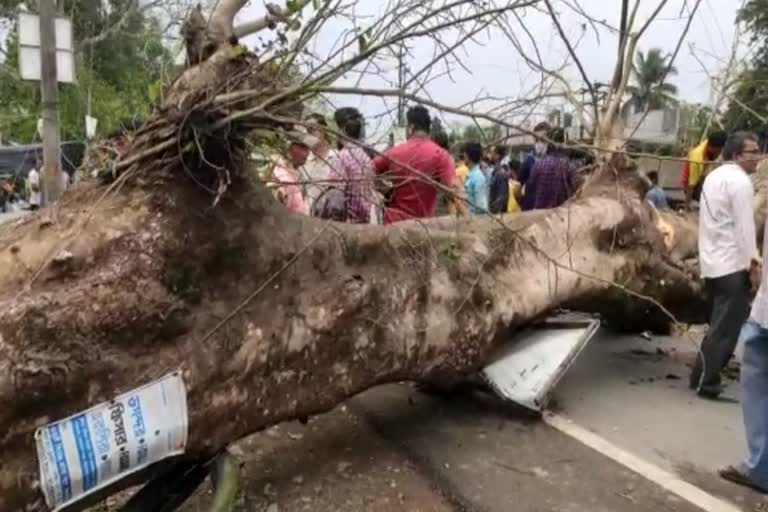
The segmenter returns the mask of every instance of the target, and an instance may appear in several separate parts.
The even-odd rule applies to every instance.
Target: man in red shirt
[[[439,184],[452,189],[448,197],[456,206],[458,212],[462,215],[466,214],[466,206],[461,200],[461,186],[455,172],[454,161],[450,154],[432,141],[430,136],[431,118],[427,109],[422,106],[414,106],[407,111],[408,140],[388,150],[373,161],[376,172],[386,174],[393,184],[393,192],[383,216],[384,223],[388,224],[405,220],[433,216],[436,208]]]

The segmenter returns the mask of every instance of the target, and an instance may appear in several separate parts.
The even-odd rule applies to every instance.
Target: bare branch
[[[668,0],[662,0],[657,7],[645,23],[638,32],[637,39],[641,38],[644,33],[650,25],[653,20],[657,17],[663,8],[666,4]]]
[[[612,133],[615,121],[619,113],[620,108],[630,75],[631,63],[635,52],[638,39],[637,34],[630,34],[628,37],[626,50],[624,56],[624,62],[622,66],[624,70],[621,76],[621,80],[615,90],[613,90],[609,105],[600,124],[600,136],[605,140],[610,140],[614,134]]]
[[[580,72],[591,97],[594,115],[594,119],[599,119],[598,104],[598,99],[597,94],[581,62],[563,29],[553,8],[550,0],[544,0],[548,10],[560,36],[567,48],[570,54],[574,60]]]
[[[572,6],[568,0],[561,0],[563,4],[587,20],[592,25],[598,43],[600,43],[599,33],[595,25],[599,25],[606,29],[611,33],[616,33],[620,30],[605,21],[605,19],[597,19],[590,15],[579,5],[578,1],[574,1]]]
[[[341,94],[353,94],[384,97],[401,97],[436,109],[445,112],[477,120],[482,120],[491,122],[516,131],[523,134],[534,135],[534,132],[518,125],[484,113],[476,113],[442,104],[420,96],[395,89],[371,89],[339,87],[313,87],[306,92]]]
[[[268,14],[260,18],[246,22],[234,27],[234,35],[239,38],[244,37],[274,26],[278,23],[285,23],[289,22],[292,15],[302,10],[309,4],[311,0],[299,0],[293,9],[289,9],[287,6],[283,7],[276,6],[272,4],[267,4]]]

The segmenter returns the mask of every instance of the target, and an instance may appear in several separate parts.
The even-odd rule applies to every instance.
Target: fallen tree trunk
[[[401,380],[446,381],[478,369],[494,346],[518,327],[563,304],[584,311],[609,312],[628,298],[646,294],[678,315],[697,314],[698,285],[671,263],[651,209],[624,189],[622,200],[609,195],[616,190],[612,170],[585,189],[582,197],[559,209],[502,218],[440,219],[382,227],[345,225],[289,214],[258,184],[238,177],[216,208],[210,208],[210,196],[183,176],[171,183],[133,183],[103,200],[94,218],[83,226],[84,206],[99,201],[105,192],[102,186],[86,186],[67,196],[52,225],[42,214],[0,234],[0,430],[0,510],[16,510],[40,501],[33,433],[38,426],[84,409],[176,369],[182,370],[188,391],[190,430],[187,458],[208,457],[236,439],[281,421],[326,411],[352,395],[377,384]]]
[[[175,83],[156,112],[112,169],[116,180],[109,185],[84,184],[65,196],[59,206],[16,225],[0,228],[0,458],[0,511],[45,510],[38,479],[34,429],[109,399],[174,370],[181,370],[187,387],[189,438],[184,460],[205,460],[233,441],[275,423],[327,411],[350,396],[377,384],[404,380],[450,382],[481,367],[492,349],[514,330],[561,306],[604,314],[618,326],[638,315],[659,322],[699,319],[702,311],[699,283],[677,265],[675,257],[691,252],[688,220],[659,216],[641,200],[635,171],[620,156],[602,166],[575,199],[559,209],[496,218],[434,219],[382,227],[331,223],[287,212],[246,167],[244,135],[255,127],[275,127],[300,107],[302,89],[271,79],[265,67],[231,40],[232,2],[221,2],[215,30],[208,34],[198,12],[185,29],[190,67]]]

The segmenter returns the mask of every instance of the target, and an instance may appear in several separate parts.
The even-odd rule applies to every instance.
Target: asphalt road
[[[480,392],[441,398],[421,393],[408,383],[371,389],[328,414],[311,419],[309,425],[285,424],[241,441],[236,450],[243,460],[243,490],[237,510],[273,512],[301,510],[324,511],[550,511],[554,512],[663,511],[687,512],[701,510],[679,495],[669,492],[653,481],[541,421]],[[553,407],[580,427],[692,484],[716,500],[723,500],[746,512],[768,511],[768,503],[761,496],[720,481],[714,474],[717,468],[740,460],[744,441],[738,403],[704,401],[694,397],[684,386],[688,363],[696,349],[690,340],[675,338],[648,339],[602,335],[595,339],[558,386]],[[183,508],[189,512],[203,510],[211,497],[203,491]]]
[[[4,223],[19,219],[25,216],[30,214],[32,212],[25,210],[20,211],[5,213],[0,212],[0,224],[4,224]]]

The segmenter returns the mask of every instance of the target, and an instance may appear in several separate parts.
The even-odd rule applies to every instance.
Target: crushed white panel
[[[503,398],[535,411],[540,412],[546,407],[551,391],[587,343],[595,334],[599,326],[599,321],[590,319],[581,321],[549,322],[521,332],[515,336],[496,353],[490,364],[483,369],[482,374],[493,390]]]
[[[178,371],[111,400],[60,421],[49,424],[37,430],[36,439],[42,489],[49,508],[55,511],[73,503],[124,477],[163,459],[183,453],[186,445],[188,422],[185,385]]]

